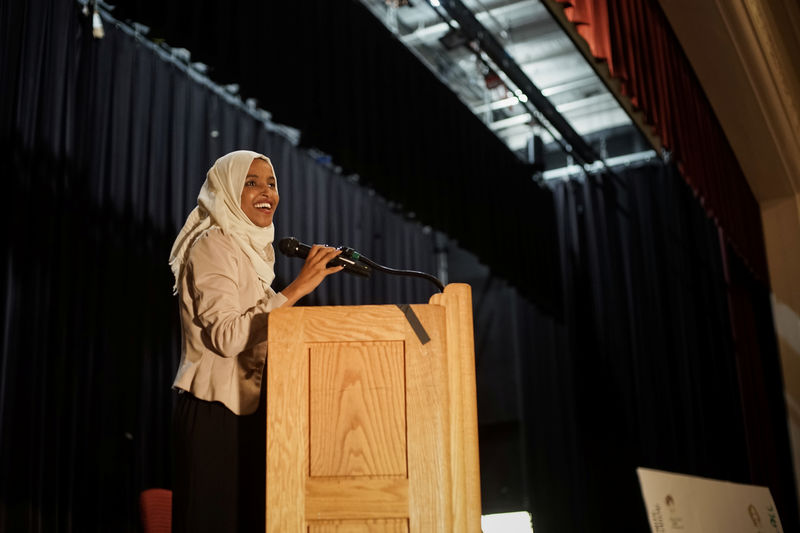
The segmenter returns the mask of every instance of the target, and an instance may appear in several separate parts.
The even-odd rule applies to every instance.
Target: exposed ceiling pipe
[[[515,21],[516,27],[528,20],[535,20],[541,15],[547,16],[545,9],[538,0],[521,0],[505,5],[492,7],[478,14],[477,19],[492,19],[503,18]],[[437,19],[419,20],[415,30],[400,37],[403,42],[410,46],[422,41],[437,39],[446,33],[450,29],[446,22],[430,22]]]
[[[590,164],[598,161],[603,165],[602,159],[590,145],[579,135],[535,85],[493,35],[480,23],[472,12],[459,0],[438,0],[439,5],[446,11],[450,18],[459,24],[460,30],[467,38],[478,42],[481,49],[509,79],[518,88],[527,96],[528,103],[532,104],[536,109],[558,132],[566,144],[564,150],[584,164]]]
[[[587,87],[592,87],[595,81],[594,77],[582,77],[542,89],[541,90],[542,94],[547,97],[554,96],[561,93]],[[489,110],[496,110],[512,106],[520,102],[516,96],[511,96],[487,103],[477,104],[473,106],[473,112],[479,114]],[[564,110],[558,107],[559,111],[563,112]]]

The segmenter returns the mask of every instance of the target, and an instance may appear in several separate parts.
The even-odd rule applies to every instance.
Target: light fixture
[[[104,36],[104,30],[101,17],[95,1],[93,5],[92,24],[92,34],[95,39],[102,39]]]
[[[481,528],[484,533],[533,533],[532,520],[531,513],[524,511],[519,512],[512,512],[483,515],[481,518]]]

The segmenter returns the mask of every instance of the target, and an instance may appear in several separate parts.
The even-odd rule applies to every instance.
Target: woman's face
[[[256,158],[250,165],[241,194],[241,208],[251,221],[259,227],[268,227],[272,222],[273,216],[279,201],[279,196],[275,176],[271,167],[265,160]]]

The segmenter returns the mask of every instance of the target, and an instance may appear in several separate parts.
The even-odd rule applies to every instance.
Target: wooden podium
[[[291,308],[274,310],[269,317],[267,421],[266,530],[273,533],[413,532],[418,533],[480,532],[480,492],[471,292],[467,284],[451,284],[430,299],[430,304]]]

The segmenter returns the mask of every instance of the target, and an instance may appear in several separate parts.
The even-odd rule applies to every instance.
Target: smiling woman
[[[273,215],[277,207],[279,199],[275,174],[271,164],[257,157],[250,165],[241,194],[241,208],[252,222],[257,226],[266,228],[272,224]]]
[[[173,421],[174,459],[173,510],[173,531],[264,531],[265,392],[262,386],[267,354],[266,331],[268,313],[275,308],[293,305],[298,299],[314,290],[328,276],[343,268],[326,266],[340,251],[315,244],[296,279],[278,294],[270,287],[274,278],[273,217],[279,202],[276,174],[269,159],[262,154],[243,150],[224,155],[213,164],[199,193],[198,202],[173,245],[170,262],[175,278],[183,336],[181,360],[173,386],[178,393]]]

